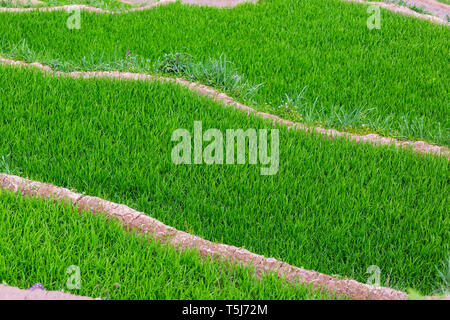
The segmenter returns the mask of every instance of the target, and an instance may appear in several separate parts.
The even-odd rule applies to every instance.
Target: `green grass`
[[[147,71],[151,70],[155,73],[162,74],[171,74],[179,77],[183,77],[190,81],[203,83],[210,86],[217,87],[223,91],[229,92],[233,97],[240,98],[246,101],[253,101],[254,96],[263,84],[252,84],[247,81],[244,76],[239,74],[234,64],[223,55],[218,59],[209,59],[206,63],[196,62],[192,56],[184,53],[170,53],[164,55],[164,58],[159,59],[151,67],[147,66]],[[138,57],[128,56],[128,60],[138,60]],[[131,61],[132,64],[138,65],[142,63]]]
[[[59,204],[33,199],[25,199],[13,193],[0,191],[0,282],[26,289],[36,283],[42,283],[47,290],[63,290],[74,294],[106,299],[330,299],[331,295],[319,294],[304,286],[290,284],[272,274],[265,274],[262,280],[255,278],[252,268],[245,268],[223,262],[216,262],[202,258],[195,251],[186,251],[182,253],[137,234],[127,233],[120,224],[109,221],[103,216],[97,216],[83,212],[79,214],[68,205]],[[71,290],[66,284],[73,271],[68,274],[67,269],[71,266],[78,266],[80,271],[81,288]]]
[[[244,4],[230,10],[173,4],[142,12],[122,15],[106,15],[82,13],[81,30],[70,30],[65,27],[68,14],[64,12],[14,14],[1,13],[0,42],[4,53],[25,39],[37,59],[68,70],[101,68],[123,61],[128,51],[151,65],[166,54],[186,52],[202,63],[224,56],[235,65],[237,72],[253,84],[263,84],[251,101],[237,97],[243,102],[254,103],[257,108],[297,120],[350,130],[363,130],[410,139],[421,139],[450,146],[449,99],[448,27],[382,10],[382,26],[380,30],[370,30],[365,26],[368,16],[365,6],[337,0],[324,0],[310,1],[286,0],[274,1],[266,0],[256,5]],[[302,103],[285,111],[286,95],[293,98],[305,88]],[[31,58],[18,54],[15,58]],[[339,121],[344,117],[352,121]]]
[[[230,128],[265,128],[272,125],[261,120],[194,94],[188,89],[166,84],[123,81],[62,79],[41,76],[41,72],[0,67],[0,155],[4,155],[9,170],[26,177],[66,187],[128,205],[179,229],[190,232],[210,240],[245,247],[251,251],[321,272],[350,277],[363,282],[367,281],[366,267],[377,264],[382,270],[382,283],[401,289],[410,287],[428,293],[440,279],[436,269],[449,255],[450,220],[448,214],[449,160],[442,158],[399,150],[393,147],[378,147],[308,134],[280,127],[280,168],[277,175],[261,177],[258,165],[174,165],[171,160],[171,151],[175,143],[170,140],[174,129],[186,128],[192,133],[194,120],[202,120],[204,129],[217,128],[223,132]]]

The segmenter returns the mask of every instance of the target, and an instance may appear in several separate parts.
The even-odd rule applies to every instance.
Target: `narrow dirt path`
[[[89,297],[79,296],[68,293],[57,291],[48,291],[40,289],[34,289],[36,290],[28,289],[21,289],[14,287],[2,285],[0,283],[0,300],[96,300]]]
[[[320,134],[332,137],[343,137],[357,142],[370,143],[374,145],[394,145],[400,148],[410,148],[414,151],[421,154],[432,154],[445,157],[450,159],[450,149],[442,146],[437,146],[421,141],[403,141],[393,138],[387,137],[383,137],[377,134],[358,135],[333,129],[326,129],[319,127],[309,127],[303,124],[283,119],[275,115],[260,112],[250,107],[236,101],[227,95],[208,86],[178,78],[163,77],[146,74],[114,71],[108,72],[99,71],[89,72],[70,72],[70,73],[55,71],[49,67],[37,62],[33,63],[29,63],[7,59],[0,57],[0,64],[13,66],[39,68],[45,74],[57,76],[76,78],[95,78],[124,79],[138,81],[152,81],[169,82],[178,84],[187,87],[199,95],[210,97],[217,101],[234,108],[244,111],[249,115],[255,115],[267,119],[272,120],[273,124],[280,123],[299,130],[316,132]]]

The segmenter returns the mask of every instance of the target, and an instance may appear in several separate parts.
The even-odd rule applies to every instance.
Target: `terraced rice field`
[[[230,107],[174,82],[74,78],[65,74],[44,73],[36,68],[0,65],[0,172],[26,177],[126,205],[180,230],[214,242],[231,245],[305,269],[367,283],[369,266],[380,268],[380,285],[405,292],[412,289],[424,295],[448,294],[447,262],[450,256],[449,177],[449,156],[423,153],[390,145],[374,145],[292,128]],[[68,12],[0,12],[0,55],[9,59],[38,62],[58,71],[124,71],[176,77],[206,84],[257,110],[274,114],[289,120],[357,134],[375,133],[399,139],[420,140],[449,147],[449,27],[382,10],[382,28],[368,30],[366,6],[335,0],[308,1],[280,0],[241,5],[226,9],[169,4],[135,12],[112,14],[81,12],[81,29],[65,28]],[[265,274],[260,282],[250,266],[239,266],[229,262],[200,258],[194,248],[181,252],[148,236],[125,232],[120,225],[83,211],[80,215],[70,206],[21,197],[10,192],[0,193],[0,280],[25,289],[38,281],[50,290],[60,290],[65,282],[67,265],[79,265],[83,271],[83,288],[72,292],[80,295],[116,299],[324,299],[337,298],[305,283],[292,283],[273,274]],[[261,175],[262,163],[252,164],[249,148],[243,164],[196,164],[194,150],[188,164],[173,163],[174,132],[182,127],[194,136],[196,123],[201,122],[203,133],[212,128],[224,133],[231,129],[268,130],[269,153],[274,154],[274,129],[278,129],[279,163],[274,175]],[[227,152],[221,145],[214,154]],[[46,261],[55,261],[50,269]]]
[[[316,294],[306,287],[297,286],[281,281],[274,275],[266,275],[262,281],[256,281],[252,270],[213,261],[202,261],[195,251],[180,254],[171,248],[164,247],[155,242],[134,234],[126,233],[118,223],[108,223],[104,217],[85,213],[79,214],[61,204],[56,206],[43,200],[25,200],[11,193],[0,192],[1,236],[2,245],[0,252],[2,257],[0,268],[3,277],[9,279],[8,284],[21,287],[29,287],[38,282],[43,284],[47,289],[58,290],[65,287],[66,271],[68,266],[76,265],[82,270],[93,270],[84,274],[81,289],[77,291],[78,294],[107,299],[328,299],[333,297],[325,294]],[[52,261],[52,268],[48,269],[48,261]]]
[[[446,112],[448,104],[448,87],[450,71],[448,61],[448,28],[383,11],[383,27],[370,33],[366,26],[367,14],[365,6],[334,0],[304,1],[289,0],[285,1],[265,1],[257,5],[246,4],[230,10],[210,7],[193,7],[180,4],[163,5],[150,10],[119,15],[81,13],[83,26],[78,31],[65,28],[68,16],[67,12],[1,14],[5,27],[0,30],[0,40],[6,53],[25,40],[28,49],[13,56],[18,59],[37,60],[67,70],[117,69],[117,64],[122,65],[122,69],[134,69],[133,62],[125,63],[127,51],[143,61],[136,66],[149,67],[166,53],[185,52],[204,62],[224,55],[251,84],[263,84],[252,99],[261,108],[283,115],[293,113],[292,118],[343,128],[370,128],[374,131],[410,138],[423,139],[449,146],[449,122]],[[304,98],[283,108],[288,96],[293,100],[306,87]]]

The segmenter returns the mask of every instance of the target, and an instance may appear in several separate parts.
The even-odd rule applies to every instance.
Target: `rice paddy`
[[[91,214],[74,212],[69,206],[57,205],[41,200],[23,199],[15,194],[0,192],[0,238],[2,245],[0,249],[0,281],[26,289],[39,282],[48,290],[62,290],[92,297],[111,300],[128,299],[277,299],[331,299],[331,295],[319,294],[304,286],[289,284],[273,275],[267,274],[260,280],[256,279],[251,269],[201,259],[197,253],[185,251],[181,253],[135,234],[126,233],[119,224]],[[76,288],[71,287],[70,271],[73,266],[79,268],[80,278]],[[50,260],[52,265],[48,266]]]
[[[151,215],[167,224],[211,240],[244,247],[257,253],[278,258],[289,263],[329,274],[338,274],[364,281],[367,267],[374,264],[389,273],[390,285],[427,291],[438,278],[434,267],[448,256],[449,220],[447,213],[448,197],[449,161],[445,158],[422,156],[390,147],[376,147],[358,144],[341,139],[329,139],[280,127],[280,169],[275,176],[261,176],[258,165],[175,165],[171,160],[171,153],[175,143],[170,140],[173,130],[186,128],[193,133],[194,120],[201,119],[203,128],[217,128],[222,131],[231,128],[270,128],[271,124],[193,94],[188,89],[152,82],[146,83],[92,79],[86,80],[45,77],[39,72],[2,67],[0,73],[2,96],[1,108],[0,154],[9,155],[8,167],[23,176],[66,187],[128,205]]]
[[[368,17],[365,6],[336,0],[303,1],[295,0],[272,1],[268,0],[257,4],[243,4],[231,9],[189,6],[178,3],[160,6],[153,9],[129,14],[115,15],[82,12],[80,29],[68,29],[66,25],[69,14],[65,12],[36,13],[0,13],[3,26],[0,31],[1,54],[12,53],[14,58],[39,61],[64,70],[91,70],[116,68],[151,70],[153,65],[166,54],[186,53],[203,63],[224,57],[233,64],[240,75],[244,75],[250,84],[261,85],[253,99],[244,102],[252,102],[261,110],[265,110],[298,120],[353,131],[361,130],[412,139],[421,139],[449,147],[448,86],[449,80],[448,47],[449,31],[447,27],[382,10],[382,28],[369,30],[366,24]],[[24,41],[28,48],[24,53],[14,49]],[[301,100],[286,105],[293,97],[297,97],[306,88]],[[130,65],[127,53],[141,62]]]
[[[34,69],[0,65],[0,171],[55,185],[130,206],[176,228],[212,241],[232,245],[297,266],[337,277],[368,283],[370,267],[380,268],[380,285],[404,291],[411,290],[427,295],[448,293],[447,263],[450,256],[449,158],[388,146],[373,145],[296,130],[242,112],[171,82],[97,79],[80,79],[46,74]],[[254,108],[299,122],[358,133],[377,133],[402,139],[419,139],[449,147],[449,27],[382,11],[382,29],[368,31],[366,6],[334,0],[306,1],[291,0],[268,1],[226,9],[170,4],[143,11],[124,14],[105,14],[82,12],[82,26],[78,31],[66,28],[67,12],[0,12],[0,55],[8,58],[42,63],[60,71],[128,71],[183,78],[211,86]],[[201,258],[194,250],[181,253],[143,236],[126,232],[117,224],[87,213],[78,214],[71,207],[0,193],[0,281],[25,288],[39,281],[52,290],[61,290],[68,265],[81,265],[85,285],[76,294],[113,299],[328,299],[332,297],[269,275],[257,280],[251,269]],[[279,151],[276,173],[261,175],[267,161],[252,161],[252,148],[245,149],[244,161],[239,161],[239,145],[234,152],[237,161],[228,162],[228,130],[268,132],[268,152],[273,155],[276,149],[270,142],[276,136]],[[198,142],[194,132],[199,122],[204,132],[217,132],[224,139],[210,156],[218,161],[198,160],[195,145],[189,153],[189,161],[173,162],[174,132],[185,129]],[[203,137],[203,150],[208,144],[211,139]],[[56,261],[50,268],[44,261]]]

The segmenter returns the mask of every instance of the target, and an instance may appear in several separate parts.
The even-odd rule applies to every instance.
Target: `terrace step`
[[[377,134],[371,134],[361,135],[343,132],[333,129],[327,129],[320,127],[309,127],[304,124],[283,119],[275,115],[258,111],[250,107],[240,103],[224,93],[205,85],[180,78],[174,78],[157,76],[149,74],[113,71],[64,72],[55,71],[50,67],[37,62],[31,63],[7,59],[0,56],[0,64],[16,66],[21,66],[37,68],[47,74],[58,76],[74,78],[96,78],[123,79],[137,81],[159,81],[163,83],[168,82],[175,83],[189,88],[189,89],[202,96],[210,97],[226,106],[238,109],[244,111],[249,115],[255,115],[272,121],[274,125],[278,123],[286,125],[290,128],[306,131],[312,131],[330,137],[343,137],[358,142],[369,143],[373,145],[393,145],[400,148],[412,148],[412,150],[420,154],[432,154],[450,159],[450,151],[447,147],[434,145],[421,141],[404,141],[389,137],[384,137]]]
[[[80,296],[75,295],[67,293],[60,291],[48,291],[41,289],[20,289],[16,287],[8,286],[0,284],[0,300],[97,300],[90,297]]]
[[[64,201],[70,203],[80,211],[84,210],[95,214],[104,214],[110,218],[118,220],[127,228],[142,233],[151,235],[162,243],[170,245],[182,251],[188,249],[196,249],[202,256],[229,261],[247,266],[253,266],[257,275],[267,272],[275,272],[279,276],[293,283],[302,283],[311,286],[315,289],[333,294],[339,297],[348,297],[352,299],[363,300],[408,300],[408,295],[404,292],[385,287],[370,285],[347,279],[337,279],[328,275],[294,266],[272,258],[268,258],[251,252],[243,248],[238,248],[234,246],[212,242],[176,229],[166,225],[142,212],[134,210],[122,204],[118,204],[95,197],[87,196],[73,192],[67,189],[7,174],[0,174],[0,188],[14,192],[18,192],[24,196],[40,198],[50,201]]]

